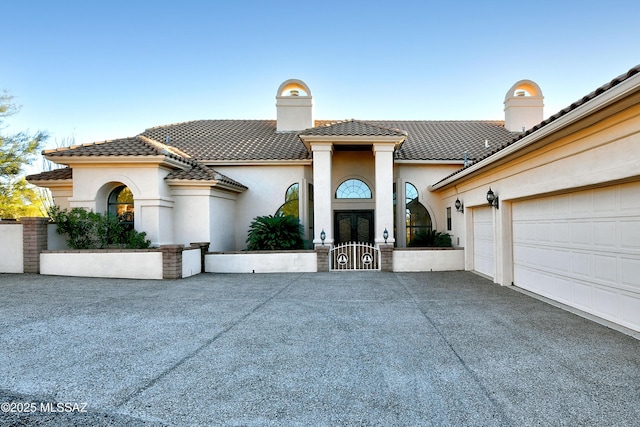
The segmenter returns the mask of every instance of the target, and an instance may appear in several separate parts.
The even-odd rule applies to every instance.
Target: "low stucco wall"
[[[14,222],[0,222],[0,273],[24,273],[23,247],[23,228],[22,224]]]
[[[163,252],[143,250],[117,251],[103,250],[105,251],[75,251],[43,252],[40,256],[40,273],[44,275],[76,276],[81,277],[122,278],[135,279],[163,279]]]
[[[182,253],[182,277],[184,278],[192,276],[201,273],[201,249],[192,249],[190,250],[184,250]]]
[[[460,248],[415,248],[410,249],[395,249],[393,253],[393,272],[399,272],[443,271],[453,271],[464,270],[464,249]]]
[[[241,252],[219,253],[212,253],[205,255],[205,271],[212,273],[272,273],[295,272],[317,272],[317,257],[315,251],[288,251],[286,252]]]

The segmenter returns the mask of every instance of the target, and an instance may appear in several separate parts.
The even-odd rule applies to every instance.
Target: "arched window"
[[[406,241],[408,246],[418,233],[423,233],[432,230],[432,222],[429,214],[426,208],[418,201],[418,192],[416,188],[413,184],[407,182],[405,185],[406,211]]]
[[[371,191],[367,184],[360,180],[356,179],[348,179],[341,183],[336,192],[335,198],[340,199],[371,199],[372,195]]]
[[[108,213],[117,216],[121,224],[126,228],[132,230],[134,227],[134,201],[133,196],[129,188],[123,185],[117,187],[109,194],[108,201]]]
[[[285,203],[276,211],[276,215],[292,215],[298,218],[299,216],[299,184],[295,183],[290,186],[287,190],[285,194]]]

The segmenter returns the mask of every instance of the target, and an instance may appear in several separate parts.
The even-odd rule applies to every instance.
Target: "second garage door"
[[[493,220],[493,212],[491,207],[473,208],[473,233],[474,237],[473,244],[474,249],[473,254],[474,266],[474,270],[493,279],[495,275],[494,235]]]
[[[514,281],[515,285],[630,328],[640,331],[640,183],[630,183],[513,203],[513,237]]]

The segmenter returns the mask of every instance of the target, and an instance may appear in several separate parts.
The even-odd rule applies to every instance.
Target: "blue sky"
[[[9,121],[10,130],[47,130],[51,135],[50,147],[74,135],[78,144],[135,135],[148,127],[197,119],[275,119],[275,94],[280,83],[289,78],[302,79],[309,85],[314,97],[316,119],[502,119],[504,94],[517,80],[532,79],[540,85],[545,96],[545,116],[549,116],[640,62],[640,1],[605,2],[573,1],[374,1],[245,1],[16,1],[3,1],[0,14],[0,87],[15,96],[23,110]]]

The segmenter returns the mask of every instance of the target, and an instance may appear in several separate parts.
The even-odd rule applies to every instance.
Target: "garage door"
[[[484,207],[480,208],[474,208],[473,211],[474,257],[474,270],[492,278],[496,277],[495,276],[494,233],[493,224],[493,212],[491,207]]]
[[[630,328],[640,331],[640,183],[632,183],[513,203],[513,236],[514,284],[523,288]]]

